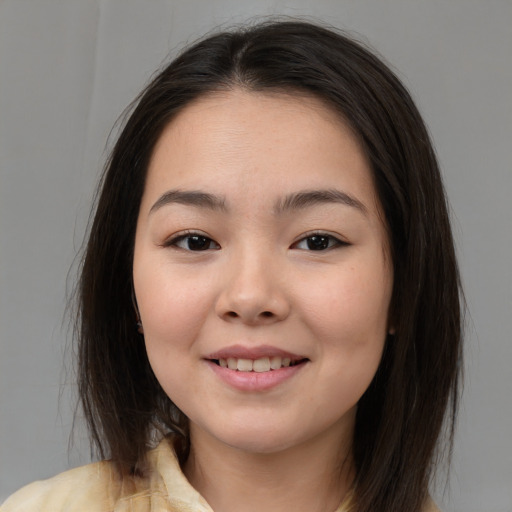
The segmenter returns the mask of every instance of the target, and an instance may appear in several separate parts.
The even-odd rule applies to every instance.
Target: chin
[[[266,433],[259,433],[251,436],[246,434],[246,435],[238,437],[226,439],[224,443],[233,448],[243,452],[253,454],[268,455],[282,452],[290,448],[296,444],[288,438],[286,439],[277,436],[269,438],[267,431]]]
[[[232,448],[246,453],[255,454],[268,455],[282,452],[305,442],[309,439],[315,436],[304,432],[302,436],[298,435],[296,425],[291,425],[287,427],[278,421],[274,421],[270,426],[269,423],[257,425],[253,423],[241,426],[221,429],[216,437],[220,441],[224,444]],[[276,426],[282,427],[276,430]]]

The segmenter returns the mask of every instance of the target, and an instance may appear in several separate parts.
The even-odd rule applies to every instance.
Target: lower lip
[[[291,378],[303,369],[307,361],[291,366],[265,372],[244,372],[221,367],[208,359],[207,363],[217,376],[232,387],[242,391],[265,391],[273,388]]]

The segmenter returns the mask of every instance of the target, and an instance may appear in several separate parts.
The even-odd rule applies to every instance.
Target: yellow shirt
[[[151,469],[146,478],[129,477],[120,479],[112,463],[105,461],[89,464],[60,474],[50,479],[32,483],[16,492],[2,505],[0,512],[214,512],[207,502],[191,485],[182,472],[169,439],[164,439],[155,449],[149,452],[148,462]],[[350,504],[350,496],[340,506],[336,512],[349,512]],[[423,512],[440,512],[431,501]]]

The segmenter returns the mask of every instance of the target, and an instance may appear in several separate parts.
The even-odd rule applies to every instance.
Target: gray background
[[[454,228],[470,313],[466,357],[466,384],[449,490],[438,489],[435,496],[446,512],[512,511],[512,338],[512,200],[511,148],[512,144],[512,2],[505,0],[437,0],[421,1],[389,0],[259,1],[83,0],[0,0],[0,436],[0,500],[23,484],[89,461],[83,427],[76,430],[74,445],[68,450],[75,390],[69,362],[64,372],[63,359],[70,360],[69,333],[64,316],[67,295],[73,282],[73,271],[67,275],[82,241],[93,189],[106,154],[105,143],[114,121],[168,55],[217,25],[238,23],[253,15],[284,14],[314,16],[355,33],[379,50],[411,90],[431,130],[441,162],[453,211]]]

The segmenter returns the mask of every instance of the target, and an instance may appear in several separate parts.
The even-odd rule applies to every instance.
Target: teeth
[[[237,365],[237,369],[240,371],[247,372],[251,372],[253,369],[253,361],[249,359],[238,359]]]
[[[270,368],[273,370],[279,369],[281,367],[282,363],[282,358],[278,356],[275,356],[270,358]]]
[[[287,367],[291,366],[291,358],[285,357],[283,358],[279,356],[274,356],[272,357],[265,357],[254,360],[241,358],[239,359],[235,358],[219,359],[218,362],[221,367],[244,372],[250,372],[252,371],[261,373],[279,369],[282,367]]]
[[[265,356],[265,358],[258,359],[253,362],[253,370],[256,372],[266,372],[270,371],[271,367],[269,358]]]

